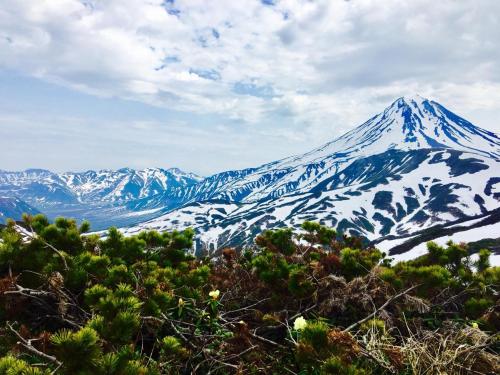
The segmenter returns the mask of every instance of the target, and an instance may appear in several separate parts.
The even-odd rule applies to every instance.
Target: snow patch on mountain
[[[500,222],[498,222],[493,224],[458,232],[448,235],[435,238],[432,241],[444,247],[449,240],[457,243],[464,242],[472,242],[481,239],[494,237],[500,235]],[[394,258],[394,262],[413,259],[427,253],[427,247],[426,242],[422,242],[407,252],[390,257]],[[378,248],[386,252],[399,243],[392,241],[386,241],[376,245]],[[500,255],[496,254],[492,254],[490,257],[490,263],[494,266],[500,266]]]
[[[31,214],[35,214],[39,213],[39,211],[18,198],[0,196],[0,223],[6,223],[7,219],[20,220],[23,213]]]
[[[166,169],[156,168],[149,168],[142,170],[136,170],[128,168],[123,168],[115,171],[109,170],[78,172],[69,172],[58,174],[43,169],[31,169],[20,172],[0,171],[0,194],[14,198],[18,198],[35,207],[52,218],[59,216],[67,216],[76,218],[80,220],[89,219],[96,228],[131,224],[146,220],[159,215],[170,208],[166,203],[170,198],[175,206],[179,198],[179,191],[183,191],[190,186],[199,183],[203,178],[192,173],[186,173],[177,168]]]
[[[399,98],[382,112],[346,134],[307,153],[290,157],[254,168],[244,170],[224,172],[210,177],[187,192],[185,198],[186,202],[215,199],[219,199],[243,202],[254,202],[266,199],[273,199],[292,192],[306,192],[357,159],[379,154],[391,150],[401,150],[406,151],[430,148],[458,150],[500,160],[500,137],[496,134],[477,127],[466,120],[454,114],[438,103],[416,95]]]
[[[286,226],[298,227],[303,221],[312,220],[337,228],[339,232],[361,235],[371,240],[392,236],[407,237],[416,231],[487,214],[498,208],[500,200],[500,136],[477,127],[435,102],[416,95],[399,98],[382,112],[340,137],[304,154],[289,157],[253,168],[223,172],[204,178],[176,169],[149,168],[138,171],[126,168],[115,171],[107,170],[57,174],[49,171],[33,169],[22,172],[0,172],[0,194],[21,199],[53,217],[60,215],[88,219],[99,229],[113,225],[125,227],[124,232],[130,234],[145,229],[171,230],[194,227],[198,234],[197,248],[214,249],[221,246],[250,243],[256,234],[265,229]]]
[[[189,189],[184,198],[185,205],[160,217],[125,230],[127,234],[143,229],[165,230],[192,227],[196,229],[202,246],[209,249],[251,241],[255,234],[265,229],[284,226],[299,226],[303,221],[314,220],[336,228],[341,232],[364,236],[370,240],[386,236],[406,236],[414,231],[486,213],[499,207],[500,161],[500,139],[498,135],[479,128],[437,103],[418,96],[399,98],[381,113],[339,138],[305,154],[287,158],[258,167],[239,171],[231,171],[212,176]]]

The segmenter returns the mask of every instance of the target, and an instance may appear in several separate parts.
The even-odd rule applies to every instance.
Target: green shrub
[[[24,242],[12,222],[0,231],[0,354],[0,374],[47,374],[55,371],[64,374],[149,375],[195,373],[281,373],[314,374],[384,374],[388,365],[401,374],[412,359],[405,344],[425,348],[444,347],[443,339],[462,331],[466,333],[465,345],[475,345],[474,355],[460,356],[461,367],[494,374],[495,341],[479,328],[496,332],[499,328],[497,311],[500,268],[489,266],[489,252],[481,249],[478,262],[471,264],[466,246],[449,243],[443,247],[429,242],[429,253],[417,259],[392,265],[379,250],[363,245],[363,241],[354,237],[337,237],[334,230],[315,223],[304,223],[300,236],[291,229],[264,231],[256,241],[256,246],[239,253],[233,249],[216,252],[222,259],[197,259],[189,254],[195,232],[191,230],[160,233],[150,230],[128,238],[112,227],[104,239],[82,233],[88,230],[87,222],[77,227],[75,220],[58,219],[52,224],[43,215],[25,216],[25,226],[33,228],[39,238]],[[56,371],[56,362],[27,349],[22,339],[29,340],[33,347],[63,363]],[[444,346],[458,350],[449,339]],[[404,295],[396,296],[404,290],[419,285]],[[381,316],[394,327],[388,330]],[[365,317],[372,318],[362,324],[355,324]],[[377,359],[366,355],[368,349]],[[471,329],[471,321],[480,323]],[[386,302],[385,307],[372,316]]]
[[[402,288],[403,284],[403,283],[400,277],[399,277],[394,269],[385,267],[380,267],[378,276],[383,280],[395,287],[397,289],[398,289]]]
[[[489,250],[485,249],[481,249],[478,254],[479,256],[478,261],[477,259],[476,265],[478,272],[483,272],[487,270],[490,266],[490,257],[491,253]]]
[[[188,355],[188,351],[183,347],[181,343],[176,337],[171,336],[167,336],[162,339],[161,344],[161,349],[162,355],[166,357],[179,356],[185,359]]]
[[[289,273],[288,282],[288,290],[295,296],[299,298],[303,298],[311,295],[314,289],[314,285],[308,278],[308,273],[304,267],[293,267]]]
[[[270,251],[276,253],[280,253],[284,255],[291,255],[296,251],[296,246],[293,240],[293,229],[288,229],[267,230],[257,237],[255,241],[257,245]]]
[[[491,300],[486,298],[480,298],[472,297],[466,301],[465,305],[465,309],[466,313],[470,318],[475,319],[479,318],[483,314],[485,313],[487,309],[494,305]]]
[[[349,248],[345,248],[340,251],[341,271],[344,276],[349,279],[368,274],[379,262],[382,258],[382,253],[376,249],[368,250],[353,249]]]
[[[331,356],[333,357],[328,358],[325,362],[321,367],[320,374],[323,375],[360,375],[369,374],[364,369],[360,368],[355,365],[349,364],[344,363],[341,359],[335,356]]]
[[[85,371],[91,371],[96,369],[96,364],[101,354],[101,349],[99,343],[99,337],[97,333],[93,328],[85,327],[75,332],[66,330],[62,330],[56,333],[51,337],[51,341],[55,348],[55,352],[57,356],[64,365],[65,372],[69,374],[74,374],[85,373]]]
[[[328,348],[328,338],[329,326],[325,322],[319,321],[309,322],[306,326],[300,333],[300,341],[310,345],[314,348],[316,352],[320,352]]]
[[[306,221],[300,226],[306,233],[301,236],[305,240],[312,244],[326,245],[330,245],[332,241],[336,238],[337,234],[334,229],[323,226],[318,223],[314,222]]]
[[[18,359],[9,355],[0,359],[0,375],[47,375],[51,374],[50,370],[46,369],[42,369],[35,367],[31,366],[26,362],[20,359]]]

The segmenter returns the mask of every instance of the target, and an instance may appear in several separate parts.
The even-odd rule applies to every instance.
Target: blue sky
[[[278,0],[274,1],[130,0],[5,0],[0,3],[0,145],[3,156],[0,169],[16,170],[37,167],[58,171],[129,167],[177,167],[205,175],[224,170],[248,167],[306,151],[338,136],[377,113],[399,96],[417,93],[436,100],[477,125],[498,132],[500,113],[500,2],[494,0],[472,1],[370,1],[366,0],[336,1]]]

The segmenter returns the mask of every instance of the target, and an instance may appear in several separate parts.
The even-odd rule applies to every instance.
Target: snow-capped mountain
[[[150,197],[157,194],[164,193],[172,193],[178,189],[193,185],[202,180],[202,178],[192,173],[186,173],[177,168],[166,169],[156,168],[149,168],[142,170],[135,170],[128,168],[124,168],[116,171],[108,170],[94,171],[90,171],[79,173],[64,173],[60,176],[65,182],[69,189],[74,192],[80,201],[97,200],[107,202],[119,202],[128,201]]]
[[[8,218],[12,219],[17,220],[21,219],[23,213],[31,214],[34,215],[40,212],[34,208],[21,200],[17,198],[8,197],[4,197],[0,196],[0,224],[4,224]]]
[[[251,242],[254,235],[264,229],[286,225],[299,226],[304,220],[316,220],[345,232],[363,236],[372,241],[400,238],[431,229],[437,232],[437,226],[454,228],[462,222],[490,223],[500,218],[500,137],[496,134],[479,128],[448,110],[440,104],[418,96],[399,98],[382,112],[344,135],[307,153],[290,157],[253,168],[223,172],[204,178],[175,169],[150,168],[138,171],[126,168],[115,171],[106,170],[56,174],[49,171],[32,169],[22,172],[0,172],[0,196],[16,197],[51,217],[66,216],[90,220],[96,230],[114,225],[125,227],[124,232],[134,233],[144,228],[166,230],[194,227],[199,235],[198,248],[207,247],[211,248]]]
[[[75,195],[60,176],[47,170],[39,169],[29,169],[21,172],[16,172],[0,171],[0,194],[9,197],[17,197],[35,206],[57,205],[64,204],[73,204],[78,202]]]
[[[100,223],[106,226],[133,223],[147,218],[170,207],[167,203],[169,196],[175,201],[179,195],[178,190],[182,191],[188,187],[199,182],[202,178],[194,174],[184,172],[177,168],[166,169],[156,168],[150,168],[142,170],[124,168],[115,171],[109,170],[78,172],[68,172],[60,174],[40,169],[31,169],[20,172],[0,171],[0,194],[7,197],[18,198],[46,214],[52,217],[64,215],[81,219],[87,219],[92,220],[95,226],[100,227]],[[145,199],[152,199],[157,195],[162,197],[163,204],[155,210],[148,208],[140,208],[134,209],[136,202]]]
[[[31,203],[38,204],[82,203],[99,201],[104,202],[124,202],[147,197],[166,192],[172,192],[180,188],[185,188],[200,182],[202,178],[194,174],[184,172],[177,168],[166,169],[156,168],[149,168],[142,170],[136,170],[128,168],[124,168],[115,171],[109,170],[78,172],[69,172],[57,174],[47,170],[37,169],[31,169],[20,172],[0,171],[0,192],[9,196],[16,195]]]
[[[391,150],[412,150],[428,148],[444,148],[473,153],[498,160],[500,156],[500,139],[498,135],[475,126],[454,114],[439,104],[416,95],[416,96],[399,98],[381,113],[337,139],[307,153],[290,157],[254,168],[220,173],[207,178],[199,184],[191,186],[184,197],[186,202],[214,199],[249,202],[271,199],[293,192],[306,192],[320,182],[338,172],[346,164],[360,158],[378,154]]]
[[[310,152],[246,170],[226,172],[212,176],[188,188],[185,193],[183,206],[153,220],[124,230],[130,234],[144,228],[166,229],[192,227],[198,231],[203,244],[215,247],[234,244],[264,229],[286,225],[298,226],[304,220],[318,220],[342,231],[365,236],[370,239],[391,235],[404,236],[416,230],[487,215],[500,207],[500,136],[477,127],[433,101],[415,96],[399,98],[382,112],[346,134]]]

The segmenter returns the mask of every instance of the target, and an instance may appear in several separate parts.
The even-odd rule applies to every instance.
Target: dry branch
[[[395,295],[390,298],[382,305],[373,312],[364,318],[352,324],[343,330],[342,332],[348,332],[367,321],[374,317],[378,312],[382,310],[395,300],[405,295],[416,288],[421,285],[419,284],[411,287]]]
[[[24,348],[30,352],[55,364],[59,367],[62,366],[62,362],[58,361],[56,357],[52,356],[40,351],[31,345],[31,342],[23,338],[12,326],[8,321],[7,323],[6,323],[10,331],[14,333],[19,340],[18,343],[19,344]]]

